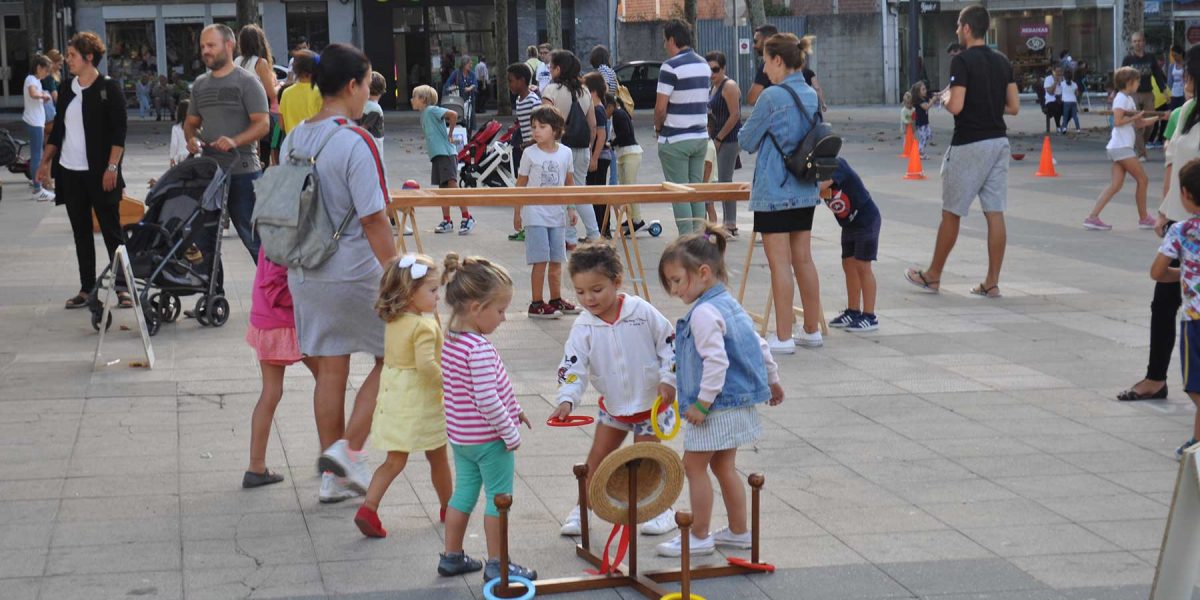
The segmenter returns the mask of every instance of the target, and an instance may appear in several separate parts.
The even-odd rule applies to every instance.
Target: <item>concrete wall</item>
[[[624,22],[619,24],[620,30],[618,37],[618,50],[616,61],[621,62],[627,62],[637,60],[665,60],[666,56],[662,43],[663,21],[642,21],[640,22]]]
[[[286,23],[286,7],[280,0],[263,0],[261,7],[263,27],[273,54],[273,59],[277,64],[286,66],[288,64],[290,44],[287,38]]]
[[[585,70],[590,69],[590,65],[587,61],[589,53],[594,46],[599,45],[609,46],[611,42],[610,35],[610,29],[616,20],[614,16],[609,13],[609,3],[605,0],[585,0],[575,2],[574,15],[575,46],[574,51],[583,63]]]
[[[346,43],[361,46],[362,40],[359,31],[356,7],[357,3],[327,2],[327,13],[329,24],[329,38],[331,43]]]
[[[536,45],[541,42],[538,38],[538,13],[536,0],[512,0],[516,6],[516,19],[514,23],[510,23],[510,27],[515,26],[517,31],[517,40],[516,57],[521,61],[526,59],[526,48],[531,45]]]
[[[807,33],[816,35],[815,52],[810,66],[816,73],[827,104],[867,104],[884,102],[884,70],[880,40],[880,15],[876,13],[859,13],[861,14],[809,15],[807,23]]]

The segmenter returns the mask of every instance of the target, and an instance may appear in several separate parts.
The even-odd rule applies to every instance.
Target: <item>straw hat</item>
[[[597,516],[606,521],[616,524],[628,524],[628,501],[629,471],[625,465],[634,460],[641,460],[637,470],[637,519],[639,524],[651,520],[671,506],[679,496],[683,488],[684,472],[682,461],[676,452],[663,444],[643,442],[621,448],[606,457],[591,476],[588,493],[589,504]]]

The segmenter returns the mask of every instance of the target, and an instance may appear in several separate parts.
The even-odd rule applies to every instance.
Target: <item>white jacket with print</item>
[[[658,394],[657,387],[661,382],[675,387],[674,350],[675,328],[655,307],[637,296],[622,294],[623,301],[617,321],[610,325],[586,310],[577,317],[565,346],[564,357],[558,372],[558,403],[571,402],[574,407],[578,405],[589,381],[605,399],[605,405],[611,415],[626,416],[649,410]]]

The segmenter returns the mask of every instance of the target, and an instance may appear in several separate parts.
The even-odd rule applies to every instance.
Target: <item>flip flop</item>
[[[988,287],[983,282],[969,291],[973,295],[989,298],[1000,298],[1001,294],[998,286]]]
[[[246,471],[243,478],[242,487],[247,489],[259,487],[284,481],[284,476],[271,471],[270,469],[266,469],[261,473],[255,473],[251,471]]]
[[[928,293],[939,293],[939,286],[940,280],[931,280],[927,279],[924,272],[920,270],[910,268],[906,270],[905,275],[906,281],[915,286]]]
[[[124,309],[133,307],[133,300],[131,295],[127,292],[118,292],[118,307]]]

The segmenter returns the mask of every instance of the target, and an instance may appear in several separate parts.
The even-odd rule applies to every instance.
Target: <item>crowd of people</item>
[[[270,49],[260,29],[248,25],[237,34],[220,24],[205,27],[199,39],[206,68],[179,109],[172,161],[207,152],[225,162],[231,174],[228,204],[233,226],[256,267],[246,342],[257,352],[263,387],[251,420],[250,458],[242,483],[248,489],[284,481],[266,465],[267,441],[287,366],[302,362],[315,378],[314,414],[320,445],[321,503],[365,496],[354,523],[369,538],[388,534],[377,509],[413,451],[426,455],[446,532],[439,574],[499,573],[499,524],[492,499],[513,489],[514,460],[529,422],[516,398],[502,358],[487,337],[503,325],[518,287],[502,264],[481,257],[397,255],[386,210],[389,196],[382,155],[383,115],[378,103],[387,82],[361,50],[345,44],[292,52],[290,84],[277,91]],[[649,302],[621,291],[626,276],[615,248],[602,237],[634,234],[644,221],[635,213],[633,232],[609,227],[603,206],[527,205],[514,210],[513,224],[531,269],[528,318],[577,315],[559,365],[556,420],[575,412],[589,383],[604,396],[587,462],[593,469],[632,432],[636,442],[656,442],[655,425],[684,421],[684,462],[694,519],[689,546],[693,554],[711,553],[716,545],[749,548],[745,494],[736,472],[736,450],[763,435],[757,406],[784,401],[775,356],[822,345],[819,281],[810,245],[814,211],[824,201],[840,226],[847,306],[829,325],[857,332],[878,329],[874,272],[883,217],[860,178],[843,157],[831,177],[815,182],[795,177],[784,162],[827,109],[810,64],[813,40],[763,26],[754,32],[754,48],[763,57],[748,97],[754,111],[743,121],[740,89],[726,75],[726,57],[721,52],[696,53],[689,24],[672,19],[661,32],[667,58],[660,70],[653,120],[663,180],[685,184],[731,180],[742,150],[757,154],[749,205],[770,269],[776,326],[764,339],[727,288],[725,252],[737,235],[736,205],[674,204],[676,234],[657,264],[661,286],[691,308],[674,326]],[[985,44],[991,16],[981,5],[961,10],[949,88],[933,94],[920,83],[907,96],[922,155],[928,146],[928,112],[935,103],[954,116],[954,133],[942,165],[942,213],[932,257],[926,268],[906,270],[906,281],[935,294],[962,222],[977,196],[987,224],[988,271],[971,294],[997,299],[1006,239],[1007,175],[1010,153],[1004,116],[1019,112],[1017,89],[1008,60]],[[122,237],[118,218],[127,113],[119,85],[96,70],[106,49],[98,36],[85,31],[70,38],[64,59],[72,79],[58,88],[52,58],[36,59],[25,89],[29,137],[49,133],[34,163],[35,185],[56,184],[58,202],[67,204],[79,262],[80,290],[66,308],[83,307],[96,280],[91,215],[94,210],[110,259]],[[515,102],[517,187],[552,187],[637,182],[642,152],[606,47],[592,49],[587,75],[575,53],[542,45],[502,71]],[[1152,272],[1158,282],[1152,309],[1151,368],[1125,399],[1164,397],[1175,313],[1186,299],[1188,323],[1200,320],[1195,273],[1200,260],[1198,113],[1190,100],[1170,127],[1164,202],[1153,225],[1166,238]],[[282,157],[308,157],[319,176],[319,197],[333,221],[343,223],[336,251],[316,267],[286,268],[271,261],[252,225],[256,180]],[[457,186],[453,133],[459,114],[439,106],[439,90],[423,84],[413,90],[435,186]],[[1141,170],[1129,131],[1152,124],[1136,107],[1144,74],[1127,66],[1115,74],[1120,91],[1114,112],[1113,176]],[[465,529],[483,491],[487,561],[475,560],[464,549]],[[476,94],[490,75],[463,59],[440,93]],[[347,420],[344,405],[352,353],[374,357]],[[711,473],[718,479],[729,525],[713,530]],[[1200,74],[1200,48],[1181,62],[1184,94]],[[642,526],[647,535],[665,534],[676,529],[669,509]],[[576,505],[563,521],[562,535],[578,535],[581,515]],[[368,438],[387,456],[372,473],[365,450]],[[443,295],[452,317],[444,331],[433,319]],[[1187,369],[1185,391],[1200,404],[1200,382]],[[682,553],[679,536],[656,547],[666,557]],[[471,233],[475,218],[462,206],[459,234]],[[509,574],[534,579],[537,571],[511,562]],[[563,298],[563,266],[580,307]],[[1052,76],[1047,91],[1065,92],[1071,79]],[[792,307],[797,287],[805,312],[797,325]],[[1139,180],[1139,211],[1146,222],[1144,174]],[[449,207],[444,207],[439,232],[453,231]],[[1200,329],[1184,326],[1188,353]],[[668,408],[653,412],[657,396]]]

